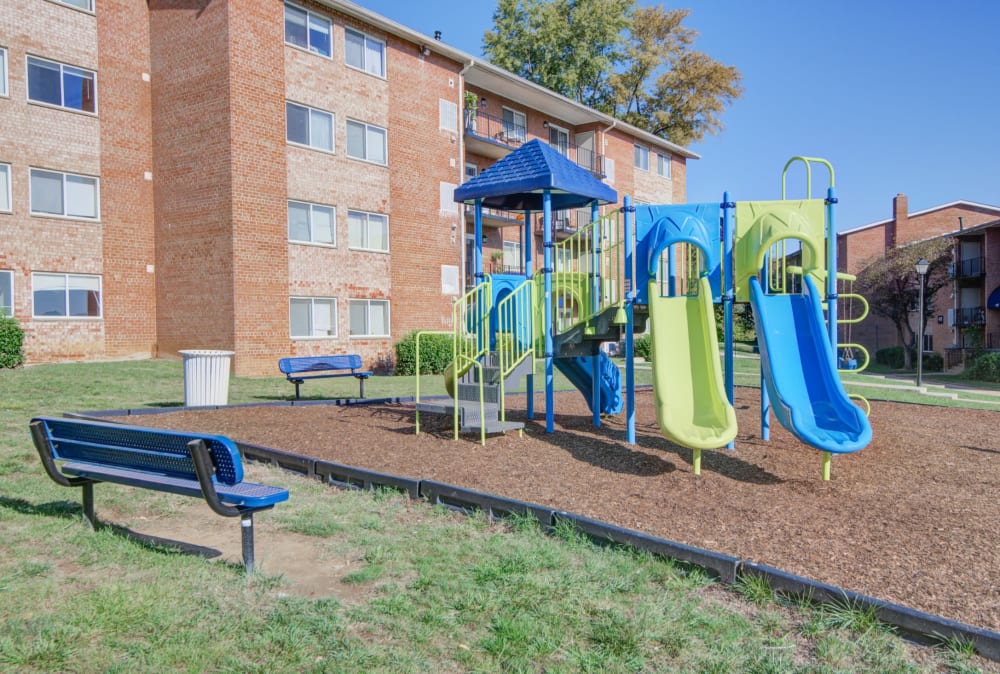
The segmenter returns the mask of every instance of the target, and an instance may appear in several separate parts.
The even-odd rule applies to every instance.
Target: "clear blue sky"
[[[716,201],[726,189],[735,200],[780,199],[780,172],[788,158],[797,154],[827,158],[836,170],[838,229],[851,228],[891,217],[891,198],[900,191],[908,195],[911,212],[958,200],[1000,205],[1000,13],[998,0],[842,0],[833,4],[794,0],[688,0],[664,6],[691,8],[686,25],[699,31],[696,48],[742,71],[745,94],[723,114],[724,131],[689,147],[703,158],[689,162],[688,201]],[[474,55],[481,55],[482,34],[492,26],[493,0],[354,0],[365,7],[428,35],[441,29],[444,41]],[[789,196],[804,196],[805,184],[801,171],[789,179]],[[825,187],[825,172],[814,173],[814,197]]]

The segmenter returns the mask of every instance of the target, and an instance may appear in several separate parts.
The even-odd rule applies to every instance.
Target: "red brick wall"
[[[101,195],[104,263],[103,290],[105,336],[105,355],[109,357],[148,357],[156,353],[155,247],[153,207],[153,181],[146,179],[153,169],[152,151],[149,46],[149,20],[146,4],[123,1],[97,2],[99,57],[101,172]]]

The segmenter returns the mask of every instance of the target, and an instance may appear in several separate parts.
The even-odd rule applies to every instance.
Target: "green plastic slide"
[[[725,393],[709,279],[702,277],[699,282],[697,297],[660,297],[655,281],[651,281],[649,287],[650,334],[652,338],[654,395],[658,423],[664,436],[676,444],[695,450],[722,448],[734,439],[738,430],[735,412]]]

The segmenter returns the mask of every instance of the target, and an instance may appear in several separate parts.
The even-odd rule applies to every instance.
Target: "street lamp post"
[[[922,370],[924,334],[924,299],[925,277],[929,267],[929,262],[922,258],[916,263],[915,268],[920,280],[918,312],[919,338],[917,352],[917,387],[922,386]]]

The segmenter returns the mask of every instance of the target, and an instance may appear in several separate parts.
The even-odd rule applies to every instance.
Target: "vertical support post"
[[[474,231],[474,276],[476,285],[481,284],[484,278],[483,267],[483,258],[482,254],[483,238],[482,211],[483,211],[482,198],[477,198],[475,204]]]
[[[246,573],[249,575],[254,573],[254,564],[255,566],[254,551],[253,511],[246,511],[241,513],[241,534],[242,552]]]
[[[919,329],[919,334],[916,352],[917,364],[917,386],[922,388],[922,374],[923,346],[925,330],[925,309],[924,305],[925,283],[925,279],[926,273],[918,273],[920,280],[918,311],[917,317]]]
[[[83,515],[93,529],[97,529],[97,520],[95,516],[93,482],[82,483],[82,501]]]
[[[674,297],[677,293],[676,282],[676,260],[675,262],[676,252],[671,244],[667,250],[667,254],[668,268],[667,272],[668,282],[668,296]]]
[[[590,275],[590,316],[596,316],[600,307],[600,270],[601,260],[600,227],[592,224],[591,231],[590,262],[591,266]],[[601,426],[600,412],[601,408],[600,367],[600,353],[593,355],[591,359],[592,395],[592,411],[593,425],[598,428]],[[591,204],[591,223],[596,223],[599,211],[597,201],[593,200]]]
[[[543,269],[544,279],[544,317],[543,321],[545,361],[546,404],[546,433],[554,433],[554,404],[553,347],[552,295],[553,243],[551,190],[546,189],[543,193],[543,231],[544,265]]]
[[[829,452],[822,452],[822,479],[825,481],[829,481],[831,476],[831,472],[832,454]]]
[[[734,405],[734,303],[735,299],[734,286],[733,247],[734,230],[733,225],[732,212],[735,208],[735,203],[730,201],[730,195],[727,190],[723,195],[722,211],[723,265],[723,279],[722,296],[724,307],[724,356],[725,384],[727,396],[730,405]],[[726,447],[730,450],[734,449],[735,444],[732,440]]]
[[[833,361],[831,365],[836,371],[837,367],[838,298],[837,291],[837,239],[834,214],[834,206],[838,201],[835,195],[834,188],[832,184],[828,189],[825,201],[826,210],[827,276],[827,307],[828,331]]]
[[[625,195],[623,202],[623,218],[625,253],[625,283],[627,290],[625,298],[626,321],[625,354],[626,380],[626,443],[634,445],[636,441],[634,345],[634,301],[636,296],[635,291],[635,258],[636,238],[634,209],[631,196]]]
[[[526,210],[524,216],[524,225],[522,231],[524,262],[524,270],[527,280],[532,280],[534,276],[533,271],[533,252],[532,245],[533,237],[531,231],[532,211]],[[534,420],[534,355],[532,355],[532,369],[526,377],[526,415],[529,420]],[[535,311],[528,311],[528,320],[531,327],[529,338],[534,346],[535,332],[533,323],[536,317]],[[533,306],[535,298],[533,285],[530,300]]]
[[[693,453],[692,466],[694,475],[701,475],[701,467],[702,449],[692,449]]]
[[[760,381],[761,417],[761,439],[766,441],[770,439],[770,412],[771,406],[764,373],[762,367]],[[764,258],[762,286],[766,294],[770,287],[769,273],[770,263],[770,254],[768,253]],[[758,345],[760,342],[758,337]]]

